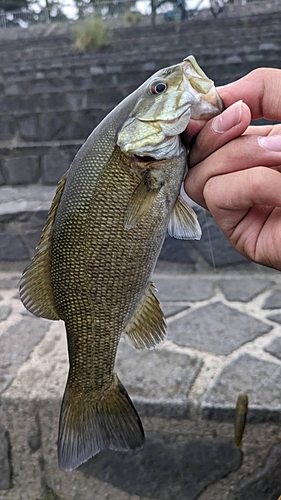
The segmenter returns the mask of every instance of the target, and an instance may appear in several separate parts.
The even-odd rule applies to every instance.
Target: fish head
[[[148,156],[157,160],[169,158],[180,155],[184,147],[180,136],[186,129],[190,119],[208,119],[220,113],[223,109],[223,103],[215,87],[214,82],[207,77],[201,69],[193,56],[188,56],[183,62],[159,71],[146,81],[136,92],[136,103],[128,117],[123,124],[118,134],[117,143],[124,154],[128,153],[143,157]]]

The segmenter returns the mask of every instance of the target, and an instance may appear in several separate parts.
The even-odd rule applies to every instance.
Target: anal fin
[[[173,208],[170,219],[168,227],[168,231],[169,235],[175,238],[179,239],[190,240],[188,239],[199,240],[201,237],[202,233],[200,225],[197,218],[196,214],[193,209],[189,206],[182,196],[179,195]]]
[[[153,283],[150,283],[134,314],[125,327],[124,331],[128,336],[134,347],[138,349],[152,348],[161,343],[162,343],[166,335],[166,321],[159,302],[152,291],[155,290]]]

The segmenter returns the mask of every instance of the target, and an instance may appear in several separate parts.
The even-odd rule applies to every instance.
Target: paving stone
[[[234,56],[229,56],[231,57],[226,58],[226,64],[239,64],[243,63],[243,62],[242,58],[236,55],[232,55]]]
[[[5,390],[15,377],[20,366],[25,362],[32,352],[35,347],[42,339],[50,327],[50,322],[37,318],[24,318],[19,322],[9,327],[0,337],[0,393]]]
[[[43,140],[48,141],[52,140],[57,133],[61,130],[64,124],[64,123],[61,117],[56,113],[52,113],[48,113],[40,116],[39,120],[42,137]]]
[[[267,279],[257,279],[253,278],[247,279],[240,278],[238,279],[224,279],[217,281],[222,290],[227,300],[232,301],[249,302],[250,301],[265,290],[275,283]]]
[[[201,367],[202,363],[198,358],[187,355],[170,352],[163,349],[149,350],[140,351],[135,349],[125,341],[127,340],[122,339],[119,346],[117,357],[116,371],[130,396],[134,401],[139,412],[143,415],[151,415],[170,416],[177,417],[186,415],[188,408],[188,394],[191,386]]]
[[[200,240],[192,243],[192,244],[209,264],[213,265],[213,259],[216,266],[225,266],[231,264],[237,264],[242,262],[246,262],[248,261],[233,248],[212,217],[209,213],[202,209],[196,208],[196,212],[202,229],[202,236]]]
[[[281,360],[281,337],[278,337],[272,341],[265,349],[266,352],[268,352],[274,356],[275,356]]]
[[[281,364],[274,363],[259,359],[248,354],[242,354],[239,358],[232,361],[223,369],[220,375],[208,392],[203,401],[201,406],[203,417],[218,420],[225,420],[234,418],[235,406],[238,393],[248,394],[249,400],[248,421],[252,422],[273,421],[281,422],[281,402],[280,398],[281,388]]]
[[[277,289],[273,291],[265,301],[262,307],[262,309],[277,309],[281,308],[281,289]]]
[[[39,161],[37,156],[21,156],[19,157],[14,157],[6,158],[3,162],[2,169],[3,167],[3,173],[7,183],[11,185],[30,184],[35,183],[39,180],[40,172]]]
[[[1,161],[0,164],[0,186],[6,184],[6,181],[3,174],[2,170]]]
[[[70,160],[69,156],[58,151],[56,152],[52,152],[47,154],[42,157],[42,182],[45,184],[57,184],[65,172],[66,172],[70,165]]]
[[[277,445],[272,448],[265,465],[264,468],[256,470],[254,473],[249,476],[242,479],[235,488],[234,490],[237,500],[277,500],[281,492],[280,472],[281,454],[281,445]]]
[[[246,314],[231,308],[219,302],[215,302],[194,311],[187,312],[186,315],[171,322],[169,326],[169,338],[179,345],[190,347],[220,355],[227,355],[237,349],[242,345],[270,331],[272,327]]]
[[[161,303],[161,307],[163,311],[166,318],[167,318],[174,315],[179,312],[182,311],[189,309],[190,306],[186,305],[179,305],[173,304]]]
[[[40,130],[38,125],[38,121],[36,116],[32,116],[34,117],[30,117],[20,120],[19,123],[19,130],[20,136],[24,139],[28,141],[35,141],[40,139]]]
[[[214,286],[213,281],[195,276],[184,277],[180,276],[171,276],[167,277],[157,276],[155,279],[155,283],[156,287],[159,292],[157,295],[158,299],[162,302],[166,301],[171,302],[171,301],[184,302],[188,301],[193,302],[210,299],[214,293]]]
[[[0,306],[0,322],[6,320],[11,312],[12,308],[11,307],[7,305],[2,305],[4,306]]]
[[[29,254],[21,239],[19,235],[12,233],[6,232],[8,233],[0,233],[0,260],[14,261],[19,260],[17,261],[25,260],[29,259]]]
[[[207,486],[239,468],[241,464],[241,454],[240,450],[235,449],[230,439],[194,439],[184,436],[151,434],[146,437],[146,444],[142,450],[133,452],[122,452],[102,451],[87,463],[81,466],[79,470],[87,476],[92,476],[109,483],[130,494],[143,498],[152,498],[156,500],[195,500],[198,496]]]
[[[190,242],[181,240],[178,240],[167,235],[165,239],[164,244],[159,255],[159,259],[167,261],[172,261],[186,263],[192,263],[196,262],[195,252]]]
[[[0,426],[0,490],[4,490],[12,488],[12,468],[10,460],[10,445],[8,437],[8,434],[2,426]]]
[[[280,324],[281,324],[281,313],[276,313],[278,314],[272,314],[267,316],[268,319],[272,321],[274,321]]]

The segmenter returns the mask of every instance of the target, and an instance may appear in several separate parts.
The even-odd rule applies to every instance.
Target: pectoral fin
[[[150,283],[138,307],[130,321],[127,324],[124,331],[130,339],[134,347],[138,349],[152,348],[163,341],[166,335],[166,321],[159,302],[152,291],[155,290],[153,283]]]
[[[153,204],[155,199],[164,183],[165,177],[164,173],[160,170],[153,170],[145,173],[142,180],[134,192],[128,205],[127,210],[125,216],[124,225],[125,229],[130,229],[134,227],[138,222],[141,217],[149,211]]]
[[[191,239],[199,240],[201,238],[202,232],[196,215],[194,211],[180,195],[179,195],[173,208],[170,219],[168,227],[168,231],[169,235],[173,237],[178,239],[182,239],[186,240]]]

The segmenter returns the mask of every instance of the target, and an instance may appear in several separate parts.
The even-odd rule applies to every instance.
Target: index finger
[[[270,68],[259,68],[246,75],[246,76],[236,81],[218,89],[221,96],[227,108],[228,107],[238,100],[242,100],[249,106],[252,115],[252,119],[258,119],[262,117],[272,120],[281,120],[281,95],[280,91],[281,81],[281,70]]]

